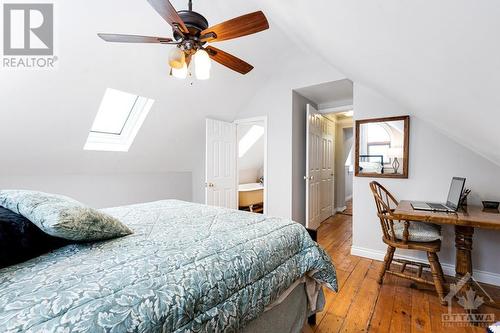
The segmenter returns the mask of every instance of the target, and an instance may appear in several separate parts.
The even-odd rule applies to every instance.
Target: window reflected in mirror
[[[408,152],[409,130],[409,116],[402,117],[396,117],[367,120],[361,120],[356,122],[356,164],[355,168],[356,172],[356,176],[394,178],[408,178]]]

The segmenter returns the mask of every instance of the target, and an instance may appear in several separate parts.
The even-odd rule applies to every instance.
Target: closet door
[[[306,182],[306,227],[310,229],[317,229],[322,221],[321,219],[320,198],[321,173],[322,155],[322,120],[323,118],[313,106],[307,104],[306,139],[306,174],[304,178]]]
[[[237,209],[236,158],[236,124],[210,119],[206,119],[206,204],[216,206]]]

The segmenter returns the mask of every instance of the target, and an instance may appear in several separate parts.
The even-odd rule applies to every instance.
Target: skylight
[[[264,127],[255,125],[253,125],[250,129],[242,138],[239,142],[239,156],[240,158],[244,156],[248,151],[264,134]]]
[[[148,114],[155,100],[109,88],[106,91],[83,150],[113,151],[118,151],[127,152],[129,149]]]
[[[107,89],[105,96],[102,101],[97,115],[94,121],[91,131],[93,132],[106,133],[120,135],[132,110],[134,105],[139,97],[135,95],[113,89]]]

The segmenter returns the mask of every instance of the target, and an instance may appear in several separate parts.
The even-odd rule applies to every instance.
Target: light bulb
[[[200,80],[208,80],[210,77],[211,64],[211,60],[208,53],[205,50],[199,49],[194,56],[195,68],[195,74],[197,79]]]
[[[169,63],[170,67],[181,70],[185,64],[186,64],[185,55],[183,51],[178,48],[173,48],[169,55]]]
[[[178,79],[186,79],[188,74],[187,64],[185,62],[181,69],[179,69],[172,67],[172,76],[173,76]]]

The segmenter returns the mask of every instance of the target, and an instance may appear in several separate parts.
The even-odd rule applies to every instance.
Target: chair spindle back
[[[375,200],[376,206],[382,229],[385,238],[392,241],[397,241],[396,236],[394,230],[394,219],[392,218],[392,214],[394,210],[397,206],[398,202],[392,194],[383,186],[379,183],[375,181],[370,183],[370,187]]]

